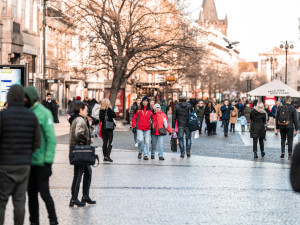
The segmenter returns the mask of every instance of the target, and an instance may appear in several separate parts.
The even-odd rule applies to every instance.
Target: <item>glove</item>
[[[169,136],[171,136],[171,132],[170,131]]]
[[[43,166],[44,173],[46,177],[50,177],[52,174],[52,164],[48,163],[45,163],[44,168]]]
[[[132,131],[135,135],[136,131],[136,127],[133,127],[132,130]]]

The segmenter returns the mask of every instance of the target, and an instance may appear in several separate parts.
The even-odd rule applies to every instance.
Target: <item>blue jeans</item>
[[[191,150],[191,133],[188,127],[179,127],[178,129],[179,145],[181,153],[181,154],[185,154],[184,141],[184,135],[185,133],[186,141],[186,150],[189,151]]]
[[[137,130],[138,149],[139,154],[140,153],[143,153],[143,148],[144,150],[144,156],[148,156],[150,143],[151,141],[151,131],[149,130],[145,131],[141,130]]]
[[[154,156],[155,154],[156,148],[158,143],[158,155],[159,157],[163,157],[163,152],[164,136],[160,135],[152,135],[152,144],[151,155]]]

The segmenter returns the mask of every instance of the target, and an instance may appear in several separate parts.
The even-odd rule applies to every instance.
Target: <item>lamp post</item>
[[[272,56],[269,58],[267,58],[267,61],[270,61],[271,67],[271,81],[274,80],[274,71],[275,65],[273,64],[277,62],[277,58]]]
[[[41,99],[43,100],[45,98],[46,82],[46,25],[47,27],[46,20],[46,16],[47,0],[43,0],[43,64],[42,62],[43,66],[42,71],[43,78],[41,86]]]
[[[285,50],[286,60],[285,75],[285,84],[287,84],[287,61],[288,51],[289,49],[293,49],[294,47],[292,43],[287,41],[283,42],[282,43],[280,46],[281,50],[282,49],[284,48]]]

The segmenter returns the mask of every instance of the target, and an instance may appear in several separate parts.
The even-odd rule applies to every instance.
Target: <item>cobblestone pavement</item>
[[[53,175],[51,179],[51,191],[55,201],[60,224],[66,225],[97,224],[124,224],[128,225],[155,224],[229,224],[299,224],[300,216],[297,212],[300,208],[300,196],[294,193],[291,189],[289,181],[289,166],[287,160],[278,161],[280,149],[271,146],[267,148],[268,159],[253,161],[251,147],[244,137],[236,133],[225,139],[218,129],[218,136],[208,137],[202,136],[198,139],[193,141],[193,154],[191,158],[180,159],[178,154],[165,152],[166,161],[152,160],[146,161],[137,159],[136,151],[132,146],[132,133],[124,131],[116,131],[112,156],[114,163],[101,163],[99,167],[93,168],[93,176],[91,190],[91,197],[97,200],[97,205],[80,208],[69,208],[70,191],[73,169],[68,163],[67,125],[63,121],[60,125],[56,125],[56,132],[59,141],[53,167]],[[47,214],[43,203],[41,200],[41,224],[47,224]],[[6,224],[12,224],[12,207],[10,202],[6,215]],[[270,133],[268,139],[279,143],[279,139]],[[26,224],[28,224],[28,212],[26,212]],[[96,150],[101,156],[101,147]],[[99,140],[98,145],[102,144]],[[167,139],[165,144],[167,148]]]

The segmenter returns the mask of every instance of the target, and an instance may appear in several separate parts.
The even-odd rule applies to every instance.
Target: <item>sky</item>
[[[300,10],[300,0],[215,0],[215,2],[219,19],[224,19],[227,13],[228,19],[228,30],[227,35],[229,40],[234,41],[239,41],[240,43],[237,48],[240,52],[240,58],[248,60],[257,60],[258,53],[263,53],[272,49],[275,47],[279,47],[282,41],[292,41],[294,46],[295,46],[294,51],[300,51],[300,32],[298,26],[299,26]],[[186,10],[193,19],[199,19],[200,8],[202,5],[202,0],[186,0],[187,9]]]

